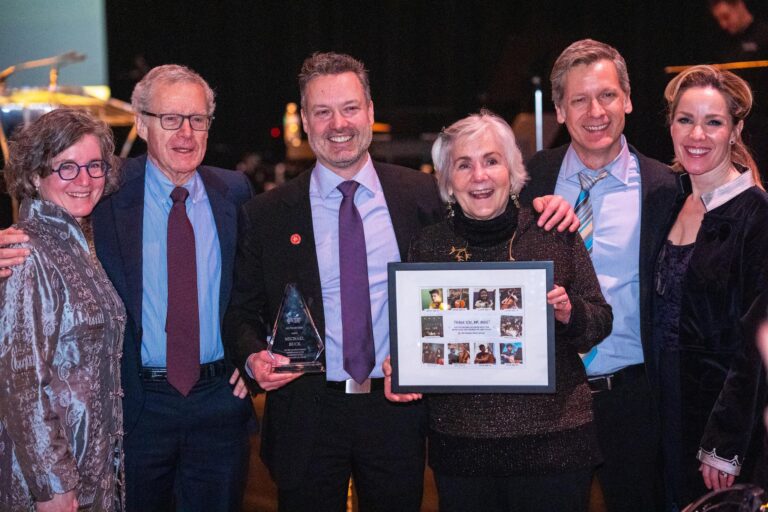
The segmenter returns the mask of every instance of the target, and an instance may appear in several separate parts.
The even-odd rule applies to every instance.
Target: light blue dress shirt
[[[606,167],[610,175],[595,184],[590,192],[593,214],[593,248],[591,257],[605,299],[612,307],[614,316],[612,333],[591,352],[583,356],[588,375],[601,375],[611,373],[627,366],[644,362],[640,332],[639,275],[639,257],[641,214],[641,178],[637,159],[630,151],[623,135],[620,154]],[[587,169],[571,145],[567,151],[559,172],[555,192],[574,205],[581,190],[578,175],[583,170],[596,177],[600,170]]]
[[[312,172],[309,189],[316,249],[322,293],[325,322],[326,368],[328,381],[343,381],[351,378],[343,368],[343,339],[340,297],[340,274],[338,220],[342,194],[336,187],[345,180],[318,162]],[[388,282],[387,263],[401,261],[398,246],[382,187],[369,156],[367,162],[353,179],[361,184],[355,195],[355,204],[361,216],[365,234],[376,363],[370,376],[382,377],[381,365],[389,352]]]
[[[143,271],[142,316],[143,335],[141,347],[142,365],[148,367],[166,367],[166,326],[168,289],[167,282],[167,233],[168,217],[172,204],[170,195],[175,186],[148,158],[145,173],[145,192],[143,226]],[[201,177],[197,172],[184,186],[190,193],[186,203],[186,211],[194,230],[197,268],[198,301],[200,330],[200,364],[218,360],[224,357],[219,318],[219,297],[221,270],[220,244],[210,203]]]

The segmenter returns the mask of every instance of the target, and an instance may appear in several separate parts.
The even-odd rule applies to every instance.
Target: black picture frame
[[[555,393],[555,369],[554,309],[546,301],[546,293],[553,288],[554,263],[550,261],[514,262],[408,263],[388,263],[388,278],[391,362],[393,367],[392,390],[397,393]],[[450,297],[454,295],[464,298],[469,290],[469,303],[457,302],[458,307],[453,308]],[[501,307],[502,298],[513,295],[515,306]],[[434,325],[441,325],[440,329],[427,329]]]

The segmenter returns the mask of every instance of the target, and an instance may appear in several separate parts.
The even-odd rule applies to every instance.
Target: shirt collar
[[[147,157],[145,178],[148,189],[151,193],[162,199],[166,203],[171,204],[170,194],[176,186],[170,180],[148,157]],[[204,187],[200,176],[196,169],[191,179],[182,186],[187,189],[189,193],[189,197],[193,204],[198,202],[205,198]]]
[[[711,191],[702,194],[701,199],[705,207],[708,212],[722,205],[749,188],[756,184],[751,171],[747,169],[737,178]]]
[[[346,180],[331,170],[326,167],[318,161],[315,166],[312,172],[312,179],[318,192],[323,199],[327,199],[330,196],[335,193],[340,195],[341,193],[337,188],[338,185]],[[360,170],[352,179],[360,184],[362,189],[367,191],[373,196],[380,190],[381,186],[370,156],[366,154],[366,162]]]
[[[621,149],[616,157],[605,167],[609,174],[624,184],[628,184],[629,174],[629,167],[631,155],[624,135],[622,134],[620,138]],[[581,160],[571,144],[567,151],[563,161],[564,173],[565,178],[572,181],[578,181],[578,174],[583,171],[590,173],[597,174],[600,170],[593,170],[588,168]]]

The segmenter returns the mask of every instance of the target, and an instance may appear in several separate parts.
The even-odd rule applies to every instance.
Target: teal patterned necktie
[[[592,176],[582,171],[578,175],[582,190],[579,195],[574,210],[580,222],[579,232],[589,253],[591,254],[593,242],[593,214],[590,196],[590,190],[596,183],[605,178],[609,173],[604,169],[599,172],[597,176]],[[597,355],[597,347],[595,346],[590,351],[585,354],[581,354],[582,361],[587,368]]]
[[[599,172],[597,176],[591,176],[583,171],[578,174],[581,187],[581,191],[577,199],[574,211],[580,222],[579,232],[589,253],[591,254],[593,242],[593,214],[590,196],[590,190],[596,183],[605,178],[609,173],[604,169]]]

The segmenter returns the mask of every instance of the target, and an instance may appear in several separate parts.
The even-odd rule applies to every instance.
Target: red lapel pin
[[[295,233],[290,236],[290,240],[291,244],[295,245],[299,245],[301,242],[301,236],[297,233]]]

